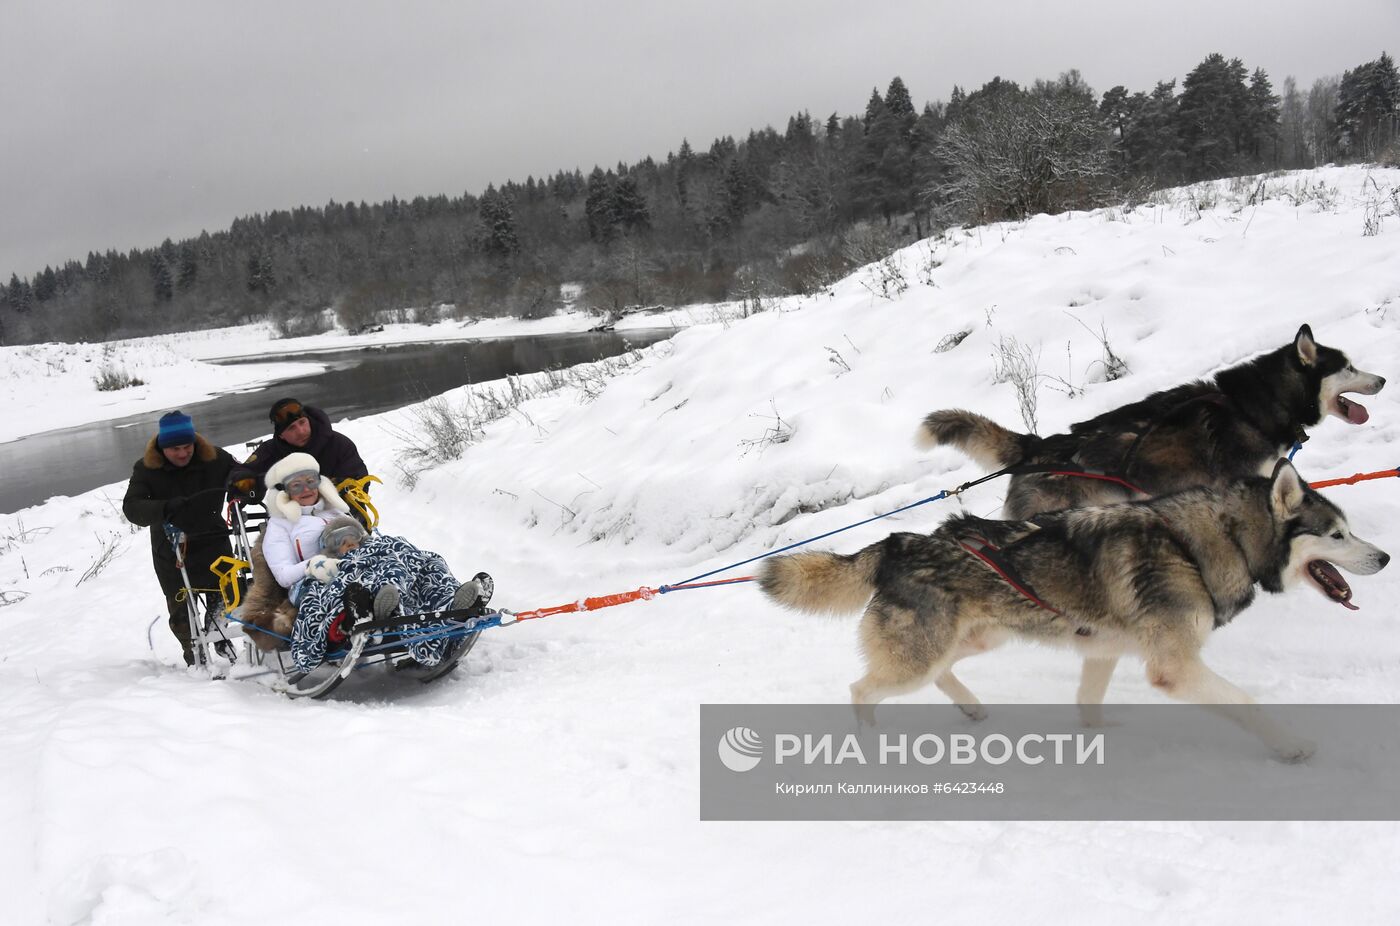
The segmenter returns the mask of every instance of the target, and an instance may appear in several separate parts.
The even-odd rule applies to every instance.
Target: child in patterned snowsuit
[[[319,580],[306,583],[298,605],[298,616],[292,632],[292,659],[299,669],[306,672],[323,662],[327,651],[329,627],[342,610],[345,591],[354,582],[376,594],[376,610],[383,599],[382,590],[390,586],[397,590],[398,611],[405,615],[467,607],[483,590],[475,581],[459,584],[440,555],[420,549],[401,538],[374,532],[367,534],[354,518],[342,517],[329,521],[323,533],[323,552],[309,559],[307,574]],[[440,633],[454,626],[446,621],[408,625],[397,631],[409,638],[408,649],[414,660],[425,666],[437,665],[463,637]]]

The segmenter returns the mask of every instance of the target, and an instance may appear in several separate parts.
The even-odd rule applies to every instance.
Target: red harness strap
[[[986,539],[974,534],[958,540],[959,544],[964,549],[981,560],[1021,594],[1036,605],[1058,616],[1063,616],[1062,612],[1048,604],[1038,597],[1031,586],[1015,572],[1014,568],[1000,554],[1000,550]]]
[[[1060,470],[1051,471],[1051,475],[1061,475],[1100,480],[1118,484],[1131,492],[1137,493],[1146,496],[1151,496],[1148,492],[1128,482],[1124,479],[1107,473],[1100,473],[1087,470]]]
[[[1026,464],[1006,468],[1003,473],[1014,475],[1050,475],[1085,478],[1114,483],[1119,485],[1131,492],[1150,497],[1151,494],[1121,477],[1108,473],[1091,470],[1071,465],[1041,464]]]

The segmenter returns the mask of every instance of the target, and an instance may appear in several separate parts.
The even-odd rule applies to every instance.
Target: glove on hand
[[[256,484],[256,475],[236,473],[230,479],[228,490],[230,495],[248,501],[257,501],[255,492]]]
[[[306,571],[307,575],[323,583],[328,583],[333,580],[338,572],[340,560],[323,554],[315,554],[307,563]]]

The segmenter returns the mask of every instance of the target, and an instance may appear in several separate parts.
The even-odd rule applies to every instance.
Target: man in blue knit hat
[[[160,418],[157,433],[150,441],[142,458],[136,461],[123,503],[123,512],[131,523],[150,527],[153,565],[167,603],[170,630],[181,643],[186,664],[193,664],[189,625],[184,603],[178,596],[184,585],[163,526],[168,522],[188,535],[186,564],[195,588],[216,589],[218,580],[209,570],[209,565],[230,551],[226,527],[222,517],[223,489],[235,460],[228,452],[212,445],[196,432],[191,418],[177,410]]]

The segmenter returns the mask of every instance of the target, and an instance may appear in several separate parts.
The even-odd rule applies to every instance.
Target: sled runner
[[[227,499],[227,530],[234,553],[217,559],[210,569],[218,579],[218,589],[197,588],[184,561],[189,537],[173,525],[166,525],[182,577],[195,666],[216,678],[260,678],[292,698],[325,698],[354,672],[380,664],[395,676],[428,684],[450,674],[470,651],[488,620],[486,609],[494,584],[486,572],[475,575],[476,599],[438,612],[403,614],[395,607],[377,609],[369,590],[351,583],[343,597],[343,607],[329,626],[324,659],[308,670],[299,669],[291,657],[291,638],[243,621],[240,614],[254,580],[254,543],[268,517],[262,504],[235,494]],[[433,665],[419,664],[410,653],[411,646],[447,639],[441,658]],[[254,637],[261,637],[261,646],[254,644]]]

